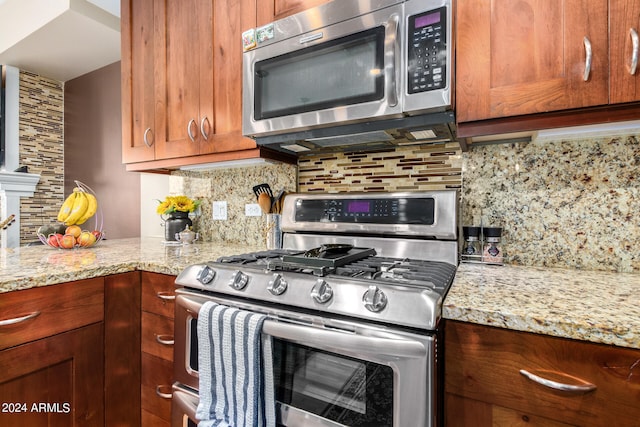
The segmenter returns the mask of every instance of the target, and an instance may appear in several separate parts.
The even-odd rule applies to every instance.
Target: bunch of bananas
[[[97,212],[97,199],[93,194],[86,192],[76,186],[73,191],[67,198],[60,209],[57,218],[58,221],[63,223],[68,226],[76,224],[79,225],[85,222]]]

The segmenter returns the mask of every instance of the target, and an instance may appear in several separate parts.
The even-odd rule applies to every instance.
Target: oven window
[[[384,427],[393,425],[393,371],[390,367],[347,357],[280,340],[274,338],[274,373],[276,392],[276,398],[279,402],[304,411],[309,412],[343,425],[358,427]]]
[[[377,27],[365,31],[258,62],[255,65],[255,105],[254,112],[256,120],[271,118],[372,101],[382,99],[384,94],[384,27]]]

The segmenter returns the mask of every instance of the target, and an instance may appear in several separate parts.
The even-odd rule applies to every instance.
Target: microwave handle
[[[388,63],[385,66],[385,75],[384,73],[385,82],[386,96],[388,105],[392,107],[398,104],[397,86],[396,77],[396,63],[400,53],[398,27],[399,29],[399,18],[397,14],[393,14],[387,21],[384,44],[384,56],[385,60],[388,59]]]

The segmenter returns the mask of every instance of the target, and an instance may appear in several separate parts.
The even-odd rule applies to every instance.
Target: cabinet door
[[[122,153],[123,163],[127,163],[153,160],[155,156],[154,144],[157,138],[154,115],[154,0],[122,0],[121,7],[121,26],[122,118]]]
[[[55,427],[79,426],[104,426],[103,394],[103,323],[99,323],[0,351],[0,405],[0,425],[4,427],[41,426]]]
[[[530,425],[560,426],[565,424],[584,426],[604,426],[613,421],[612,425],[637,426],[640,419],[640,377],[637,373],[639,368],[640,350],[624,348],[459,322],[447,321],[445,327],[445,418],[447,426],[511,426],[530,421]],[[540,378],[563,384],[563,390],[559,390]],[[526,376],[527,372],[539,378]]]
[[[207,39],[202,43],[212,47],[212,54],[202,68],[202,86],[209,84],[203,92],[204,96],[201,100],[201,117],[214,117],[215,121],[201,147],[201,154],[246,150],[256,148],[255,141],[242,137],[242,50],[241,35],[243,31],[256,26],[256,0],[214,0],[213,5],[213,26],[208,35],[203,30],[202,37]],[[206,130],[207,120],[202,127]]]
[[[457,2],[456,75],[456,107],[458,121],[463,122],[608,104],[608,0],[524,0],[516,2],[509,0],[461,0]],[[585,38],[591,43],[590,73],[584,81],[587,60]]]
[[[199,125],[200,77],[199,63],[201,58],[211,55],[199,44],[199,13],[206,13],[211,2],[195,0],[156,0],[155,66],[157,71],[155,84],[156,104],[155,118],[159,134],[156,141],[156,159],[162,159],[195,155],[199,154]]]
[[[258,27],[294,14],[330,1],[328,0],[268,0],[258,2]],[[336,1],[350,1],[348,0],[333,0]]]
[[[640,48],[638,39],[640,32],[640,0],[610,0],[610,103],[618,103],[631,102],[640,100],[640,58]]]

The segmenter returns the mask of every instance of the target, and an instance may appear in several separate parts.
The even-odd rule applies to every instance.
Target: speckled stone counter
[[[443,318],[504,328],[640,349],[640,274],[635,274],[514,266],[494,266],[462,263],[458,269],[454,283],[443,305]]]
[[[186,246],[179,245],[175,246],[163,244],[162,239],[142,238],[127,239],[105,240],[90,248],[84,249],[63,250],[40,245],[36,246],[0,250],[0,293],[120,273],[136,270],[141,270],[160,273],[177,275],[188,265],[200,262],[214,260],[222,256],[264,250],[264,246],[236,244],[202,243]]]

